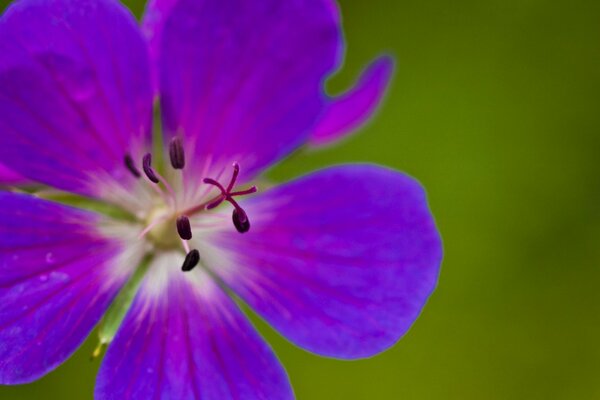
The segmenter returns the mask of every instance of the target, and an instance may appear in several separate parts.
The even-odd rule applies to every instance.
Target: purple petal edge
[[[352,134],[365,125],[381,104],[388,88],[393,74],[395,62],[392,57],[386,55],[376,59],[367,67],[354,87],[342,95],[332,99],[310,138],[309,143],[312,147],[320,147],[332,144]]]
[[[166,138],[180,134],[191,156],[185,172],[185,179],[194,180],[202,170],[214,174],[236,161],[242,166],[241,180],[246,182],[305,143],[323,110],[327,101],[323,87],[325,79],[339,64],[343,48],[338,12],[330,0],[305,0],[295,1],[263,0],[258,2],[250,0],[215,1],[179,0],[171,7],[162,29],[159,53],[160,97]]]
[[[372,356],[390,347],[410,329],[436,286],[442,257],[442,242],[429,208],[424,190],[417,181],[394,170],[371,165],[345,165],[322,170],[240,202],[252,222],[251,230],[242,236],[231,229],[213,233],[207,238],[212,248],[199,250],[206,254],[221,251],[220,259],[205,260],[205,264],[261,316],[288,339],[299,346],[320,355],[346,359],[352,359]]]
[[[28,195],[0,192],[0,384],[19,384],[31,382],[50,372],[69,357],[84,340],[101,317],[125,280],[125,275],[113,276],[116,257],[124,250],[119,242],[102,237],[96,229],[99,219],[97,215],[36,198]]]
[[[148,0],[142,17],[141,28],[143,33],[147,39],[149,44],[149,50],[151,62],[153,79],[153,85],[158,92],[158,84],[159,74],[158,67],[160,50],[163,31],[165,22],[172,10],[179,0]],[[334,16],[336,21],[341,28],[340,14],[336,0],[323,0],[325,6],[329,8],[331,15]],[[338,53],[338,64],[341,63],[341,59],[344,52],[344,45],[340,42]]]

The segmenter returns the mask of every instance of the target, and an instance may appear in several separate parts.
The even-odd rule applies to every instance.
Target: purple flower
[[[392,62],[387,56],[375,61],[352,90],[336,99],[325,96],[323,81],[340,66],[343,50],[339,12],[332,0],[151,0],[141,29],[117,0],[18,0],[0,20],[0,161],[9,169],[0,175],[5,184],[24,179],[48,187],[34,195],[0,191],[0,384],[26,383],[45,375],[71,355],[100,320],[100,342],[107,347],[94,394],[97,399],[290,399],[294,393],[275,355],[246,320],[231,296],[241,299],[291,342],[318,355],[347,359],[371,356],[393,345],[411,327],[436,284],[442,254],[440,239],[420,184],[401,173],[373,165],[346,165],[329,168],[267,190],[259,174],[301,146],[329,144],[358,128],[376,108],[391,76]],[[152,142],[154,98],[160,98],[163,138]]]
[[[21,177],[13,171],[4,166],[0,164],[0,184],[16,184],[23,183],[23,178]]]

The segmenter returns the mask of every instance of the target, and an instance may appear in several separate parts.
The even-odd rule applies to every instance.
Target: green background
[[[261,328],[286,366],[299,399],[600,399],[600,176],[600,1],[487,0],[457,1],[440,0],[341,0],[349,52],[344,70],[331,83],[331,89],[338,92],[352,82],[364,64],[381,51],[391,51],[398,59],[397,74],[385,104],[374,121],[359,134],[332,149],[295,155],[270,174],[280,181],[332,163],[359,161],[381,163],[410,173],[425,185],[445,243],[445,258],[438,288],[411,331],[392,349],[369,360],[346,362],[320,358],[296,348],[259,322]],[[36,383],[18,387],[0,387],[0,399],[90,399],[99,362],[88,361],[95,343],[91,340],[64,365]],[[127,1],[139,16],[144,2]]]

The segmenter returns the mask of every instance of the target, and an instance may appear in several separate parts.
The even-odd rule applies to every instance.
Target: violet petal
[[[1,164],[0,165],[0,185],[9,185],[22,184],[28,181],[27,180],[13,171]]]
[[[119,242],[101,236],[96,229],[99,216],[60,205],[26,195],[0,192],[0,384],[18,384],[30,382],[50,372],[69,357],[86,338],[108,307],[127,277],[127,273],[119,273],[121,267],[115,260],[125,250]],[[139,261],[131,259],[133,265]]]
[[[181,133],[186,145],[190,167],[183,171],[190,180],[202,172],[206,162],[212,163],[207,176],[216,175],[220,169],[237,160],[242,168],[242,182],[247,181],[263,169],[288,154],[306,141],[326,103],[323,87],[324,80],[338,65],[342,51],[342,41],[337,11],[328,0],[283,1],[279,0],[204,0],[179,0],[170,10],[162,28],[159,62],[161,103],[167,139]]]
[[[152,74],[152,79],[154,90],[158,93],[158,70],[161,39],[165,21],[178,0],[147,0],[145,11],[142,19],[141,26],[142,31],[148,42],[151,62]]]
[[[310,146],[317,147],[333,144],[353,133],[364,125],[373,116],[383,99],[391,79],[394,67],[394,60],[388,56],[382,56],[372,62],[364,72],[354,87],[347,92],[332,99],[310,138]]]
[[[239,202],[253,221],[252,229],[242,236],[224,226],[223,231],[206,236],[211,248],[225,252],[221,257],[229,260],[226,270],[215,260],[205,259],[205,265],[222,278],[229,287],[289,340],[310,351],[326,356],[351,359],[371,356],[390,347],[411,327],[436,285],[442,256],[441,240],[428,206],[425,194],[418,182],[396,171],[371,165],[351,165],[326,169]]]
[[[136,160],[141,160],[142,148],[148,144],[151,137],[152,97],[146,44],[134,18],[119,2],[104,0],[62,0],[46,1],[24,0],[11,4],[0,20],[0,150],[0,159],[7,167],[32,180],[84,195],[102,197],[105,188],[98,182],[107,179],[126,190],[136,184],[136,179],[124,164],[124,155],[129,154]]]
[[[196,399],[213,400],[236,399],[269,399],[288,400],[293,399],[293,394],[285,372],[269,347],[256,332],[237,307],[204,270],[198,268],[186,273],[181,272],[182,256],[167,254],[157,258],[151,266],[129,311],[116,337],[109,347],[99,372],[94,398],[99,400],[116,399],[126,400],[143,399]]]

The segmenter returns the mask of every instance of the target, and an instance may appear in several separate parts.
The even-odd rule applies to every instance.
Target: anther
[[[192,270],[193,268],[197,266],[200,260],[200,255],[198,250],[194,249],[193,248],[186,256],[184,262],[182,266],[182,271],[183,271],[187,272]]]
[[[152,168],[151,163],[152,165],[152,157],[150,153],[147,154],[143,156],[143,170],[148,179],[154,183],[158,184],[160,181],[156,174]]]
[[[192,232],[190,223],[189,219],[185,216],[181,216],[177,218],[176,224],[178,233],[181,238],[182,239],[187,240],[191,240],[192,238]]]
[[[137,168],[132,157],[128,154],[124,156],[124,162],[126,167],[136,178],[140,178],[141,174]]]
[[[171,141],[169,145],[169,152],[171,164],[174,169],[183,169],[185,166],[185,155],[182,140],[178,137],[174,137]]]
[[[233,223],[235,227],[239,233],[245,233],[249,231],[250,227],[250,222],[244,210],[240,208],[234,208],[232,216]]]

